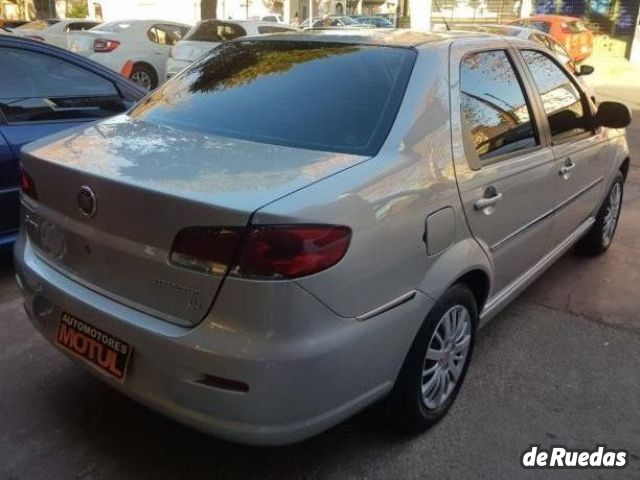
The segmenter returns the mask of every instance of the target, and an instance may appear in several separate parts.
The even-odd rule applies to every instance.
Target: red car
[[[564,46],[575,62],[582,61],[591,55],[593,51],[593,35],[591,31],[587,29],[583,22],[578,18],[554,15],[536,15],[513,22],[514,25],[537,29],[550,35]]]

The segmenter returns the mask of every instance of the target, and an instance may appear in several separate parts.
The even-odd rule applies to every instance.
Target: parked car
[[[474,24],[455,25],[456,30],[481,32],[491,34],[516,37],[533,41],[543,46],[553,52],[556,57],[577,77],[582,86],[594,102],[596,101],[595,91],[585,78],[594,72],[594,68],[588,65],[582,65],[578,67],[563,45],[549,35],[537,29],[512,25]]]
[[[359,17],[355,20],[359,23],[367,25],[371,25],[377,28],[395,28],[395,25],[389,20],[385,18],[377,16],[373,16],[369,17]]]
[[[49,43],[62,48],[66,48],[67,44],[66,38],[69,33],[83,31],[90,29],[100,24],[100,22],[85,19],[48,19],[44,20],[36,20],[25,24],[12,30],[15,34],[43,42]]]
[[[242,37],[294,31],[299,30],[293,27],[277,25],[272,22],[206,20],[199,23],[190,30],[181,41],[174,46],[167,61],[166,70],[166,79],[170,78],[188,66],[199,57],[208,52],[223,42]]]
[[[344,27],[355,28],[370,28],[373,26],[369,25],[362,24],[352,18],[348,16],[326,16],[327,21],[325,23],[325,18],[314,18],[313,28],[339,27],[340,28]],[[307,18],[301,25],[301,28],[308,28],[309,22]]]
[[[536,29],[548,34],[563,45],[569,53],[574,61],[579,62],[584,60],[592,54],[593,50],[593,35],[579,18],[553,15],[537,15],[531,17],[520,19],[512,23],[515,25]]]
[[[154,90],[166,76],[166,63],[173,46],[177,44],[190,29],[188,25],[175,22],[155,20],[125,20],[106,23],[85,32],[68,36],[68,49],[87,57],[115,71],[119,72],[147,90]]]
[[[122,112],[143,96],[142,90],[117,74],[81,57],[53,46],[14,35],[0,34],[0,62],[4,74],[0,76],[0,213],[0,246],[5,247],[12,244],[16,237],[18,229],[19,183],[18,155],[22,145],[53,133]]]
[[[261,21],[264,22],[276,23],[278,24],[285,25],[287,24],[284,20],[283,16],[278,14],[268,14],[270,15],[265,15],[261,17]]]
[[[224,43],[121,116],[26,146],[22,152],[22,227],[15,251],[15,267],[28,315],[36,329],[61,351],[118,390],[185,424],[237,442],[277,445],[301,440],[326,429],[381,399],[390,418],[409,431],[425,430],[444,416],[458,395],[473,352],[478,330],[574,244],[592,255],[606,251],[614,238],[630,159],[624,129],[630,122],[629,108],[616,102],[594,105],[564,65],[544,47],[525,40],[495,36],[368,30],[346,34],[328,31],[243,38]]]

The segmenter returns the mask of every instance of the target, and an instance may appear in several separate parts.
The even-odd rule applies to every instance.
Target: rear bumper
[[[425,295],[417,294],[413,300],[363,322],[338,317],[304,290],[290,282],[271,282],[272,288],[259,294],[260,298],[251,298],[251,282],[236,281],[225,284],[211,313],[199,326],[189,329],[168,323],[113,301],[80,285],[51,267],[39,257],[22,234],[15,247],[16,278],[24,294],[25,306],[32,323],[47,340],[54,344],[57,325],[62,312],[67,312],[129,343],[134,349],[127,380],[120,383],[87,366],[92,373],[134,399],[184,424],[232,441],[260,445],[280,445],[302,440],[329,428],[380,398],[390,390],[412,340],[432,302]],[[250,386],[246,394],[198,383],[204,374],[244,382]],[[69,354],[69,358],[84,364]]]

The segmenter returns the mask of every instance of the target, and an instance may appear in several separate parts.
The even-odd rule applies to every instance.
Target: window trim
[[[535,92],[535,96],[539,101],[539,107],[541,115],[541,120],[548,136],[549,145],[554,146],[562,145],[571,142],[578,141],[595,136],[598,132],[595,121],[595,113],[590,102],[587,95],[577,81],[575,77],[566,67],[560,63],[553,53],[545,50],[531,46],[520,46],[516,49],[518,58],[521,63],[523,70]],[[579,94],[584,114],[589,117],[590,128],[587,131],[570,135],[564,136],[560,139],[554,139],[550,127],[544,105],[533,76],[523,55],[522,52],[527,50],[536,52],[546,57],[560,69],[574,86]]]
[[[462,112],[462,101],[459,102],[459,111],[463,146],[469,167],[473,170],[477,171],[485,167],[531,155],[531,154],[549,146],[548,138],[540,121],[540,112],[537,103],[533,102],[532,92],[520,69],[520,65],[514,57],[513,50],[509,45],[502,46],[488,46],[471,50],[462,55],[458,63],[458,92],[460,99],[462,94],[460,76],[462,65],[466,58],[471,55],[484,52],[503,51],[509,60],[513,69],[530,111],[531,121],[538,143],[534,146],[520,149],[491,157],[483,161],[471,141],[470,131],[465,125],[465,121]]]

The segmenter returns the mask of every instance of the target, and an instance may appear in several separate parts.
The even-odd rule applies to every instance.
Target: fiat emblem
[[[78,192],[77,196],[78,206],[83,215],[90,217],[96,216],[97,208],[97,202],[96,197],[94,193],[91,188],[87,186],[82,186]]]

